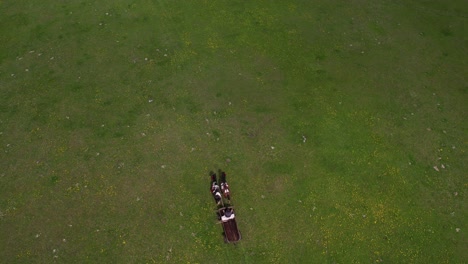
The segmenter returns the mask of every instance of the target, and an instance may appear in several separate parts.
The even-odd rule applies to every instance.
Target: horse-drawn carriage
[[[234,209],[231,205],[229,186],[226,180],[226,174],[220,170],[219,174],[220,172],[221,188],[219,187],[216,175],[214,172],[210,172],[211,178],[211,192],[216,203],[218,207],[217,213],[218,219],[221,223],[223,227],[225,242],[230,243],[236,242],[241,239],[241,235],[238,229],[234,211]]]

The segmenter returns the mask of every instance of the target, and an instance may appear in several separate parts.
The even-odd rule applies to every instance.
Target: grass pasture
[[[0,258],[2,263],[465,263],[467,258],[467,148],[468,5],[463,1],[345,1],[335,0],[299,1],[207,1],[125,0],[103,1],[6,1],[0,1],[0,194]],[[226,170],[243,239],[236,245],[224,244],[209,189],[209,170]]]

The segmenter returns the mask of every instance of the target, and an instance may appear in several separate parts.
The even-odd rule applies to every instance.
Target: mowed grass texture
[[[467,260],[467,184],[466,180],[467,112],[467,4],[461,1],[310,1],[113,1],[0,1],[0,207],[0,257],[4,263],[461,263]],[[209,191],[209,170],[226,170],[242,239],[237,245],[223,244],[222,227],[216,222],[215,205]]]

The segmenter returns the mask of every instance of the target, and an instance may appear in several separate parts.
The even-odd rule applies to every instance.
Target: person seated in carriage
[[[221,220],[222,222],[226,222],[230,220],[235,218],[234,212],[233,209],[234,208],[228,207],[221,211]]]

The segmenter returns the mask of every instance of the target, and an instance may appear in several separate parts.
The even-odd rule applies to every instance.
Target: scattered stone
[[[434,170],[437,170],[435,171],[439,172],[439,168],[437,166],[433,166]]]
[[[445,168],[444,164],[441,164],[441,168],[444,169],[445,169]]]
[[[166,168],[166,165],[161,165],[161,168],[164,169]]]
[[[271,146],[271,149],[274,150],[276,148],[273,146]]]
[[[461,229],[459,228],[454,229],[457,231],[455,232],[460,232]]]

